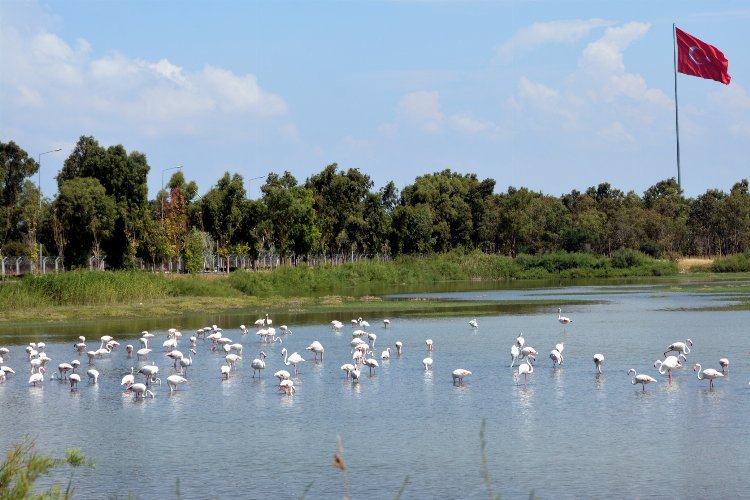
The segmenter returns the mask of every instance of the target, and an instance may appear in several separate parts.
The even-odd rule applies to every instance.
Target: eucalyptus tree
[[[724,238],[725,232],[720,208],[727,197],[726,193],[716,189],[710,189],[690,202],[690,208],[687,223],[691,239],[691,254],[709,256],[724,253]]]
[[[317,223],[321,234],[320,243],[325,252],[331,255],[341,252],[344,246],[348,246],[351,251],[356,246],[362,246],[364,238],[364,202],[374,184],[369,176],[361,173],[357,168],[350,168],[346,172],[338,170],[338,165],[334,163],[324,168],[320,173],[314,175],[307,179],[305,187],[313,193],[313,205],[317,218]]]
[[[391,250],[396,253],[415,254],[424,254],[434,252],[435,238],[433,232],[433,225],[434,215],[430,206],[422,203],[415,206],[409,205],[399,205],[392,212],[393,224],[393,230],[390,245]]]
[[[86,265],[89,255],[93,254],[97,257],[102,257],[101,244],[104,239],[110,236],[114,229],[117,210],[114,201],[106,193],[104,188],[97,179],[89,177],[78,177],[63,182],[52,208],[60,217],[65,234],[69,235],[64,250],[64,258],[67,265],[73,267]]]
[[[32,195],[30,187],[25,185],[25,181],[38,172],[39,164],[14,142],[11,141],[7,143],[0,142],[0,203],[0,247],[12,240],[20,241],[29,236],[29,231],[36,231],[39,226],[39,219],[41,215],[38,211],[33,214],[24,214],[21,201],[22,193],[26,192],[25,197],[27,198]],[[38,207],[38,191],[37,193],[37,209]]]
[[[682,251],[687,238],[686,224],[689,210],[687,201],[683,195],[683,191],[674,178],[670,178],[659,182],[644,192],[643,201],[646,210],[644,214],[646,221],[646,236],[656,244],[660,253],[673,254]]]
[[[274,249],[284,260],[293,253],[304,258],[312,251],[318,249],[321,233],[316,224],[316,214],[314,208],[314,194],[312,190],[297,184],[297,180],[286,170],[282,176],[274,173],[269,174],[265,183],[261,188],[263,194],[262,198],[268,217],[268,228]]]
[[[724,199],[719,208],[719,217],[723,221],[725,247],[725,253],[737,253],[750,251],[750,194],[748,190],[748,180],[744,179],[733,185],[728,196]]]
[[[230,246],[242,241],[242,235],[239,230],[243,220],[246,193],[242,176],[236,173],[232,175],[227,171],[214,187],[201,198],[200,203],[203,225],[205,229],[217,243],[220,255],[226,257],[227,269],[229,269],[229,260]]]

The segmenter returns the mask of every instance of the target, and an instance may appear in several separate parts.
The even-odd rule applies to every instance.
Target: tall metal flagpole
[[[678,110],[677,87],[677,53],[675,23],[673,23],[673,44],[674,56],[673,54],[674,62],[674,78],[675,100],[675,115],[676,137],[676,148],[677,170],[677,177],[678,187],[681,186],[680,165],[680,155],[679,132]]]

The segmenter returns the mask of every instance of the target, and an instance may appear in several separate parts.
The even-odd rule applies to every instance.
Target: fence
[[[372,260],[383,262],[391,260],[391,256],[386,254],[376,254],[372,255],[360,253],[325,255],[315,255],[305,258],[294,255],[284,258],[272,252],[262,254],[255,260],[249,255],[230,255],[228,259],[223,256],[212,254],[204,255],[203,273],[227,273],[227,263],[230,270],[271,270],[286,265],[296,266],[304,262],[311,267],[316,267],[324,265],[339,265],[349,262]],[[41,274],[62,272],[66,271],[62,257],[45,257],[39,262],[26,257],[0,256],[1,276],[21,276],[27,274]],[[148,262],[142,259],[137,259],[135,264],[137,268],[145,271],[179,273],[187,272],[183,259],[178,258],[160,262]],[[88,260],[88,270],[104,270],[109,269],[106,263],[106,259],[102,257],[91,256]]]

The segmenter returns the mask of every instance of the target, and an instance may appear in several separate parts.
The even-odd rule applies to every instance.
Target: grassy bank
[[[164,275],[133,271],[103,272],[72,272],[25,277],[19,280],[7,280],[0,285],[0,310],[5,321],[33,319],[55,320],[138,315],[159,316],[189,311],[261,307],[287,307],[291,304],[317,305],[321,307],[341,307],[341,296],[361,302],[357,297],[387,292],[396,286],[425,284],[449,281],[495,281],[533,279],[556,279],[668,276],[677,274],[677,265],[670,261],[653,259],[637,252],[624,251],[616,254],[612,259],[588,254],[573,254],[562,252],[537,256],[521,255],[515,259],[477,252],[466,254],[457,252],[427,257],[403,257],[391,262],[364,261],[336,266],[309,267],[305,265],[280,268],[271,272],[234,272],[227,276]],[[339,304],[332,304],[331,296],[338,296]]]

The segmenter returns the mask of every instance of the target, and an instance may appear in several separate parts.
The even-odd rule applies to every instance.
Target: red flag
[[[722,52],[715,47],[700,40],[684,32],[678,28],[675,28],[678,51],[678,64],[677,68],[678,72],[685,74],[714,80],[726,84],[730,83],[731,77],[728,72],[728,61]]]

